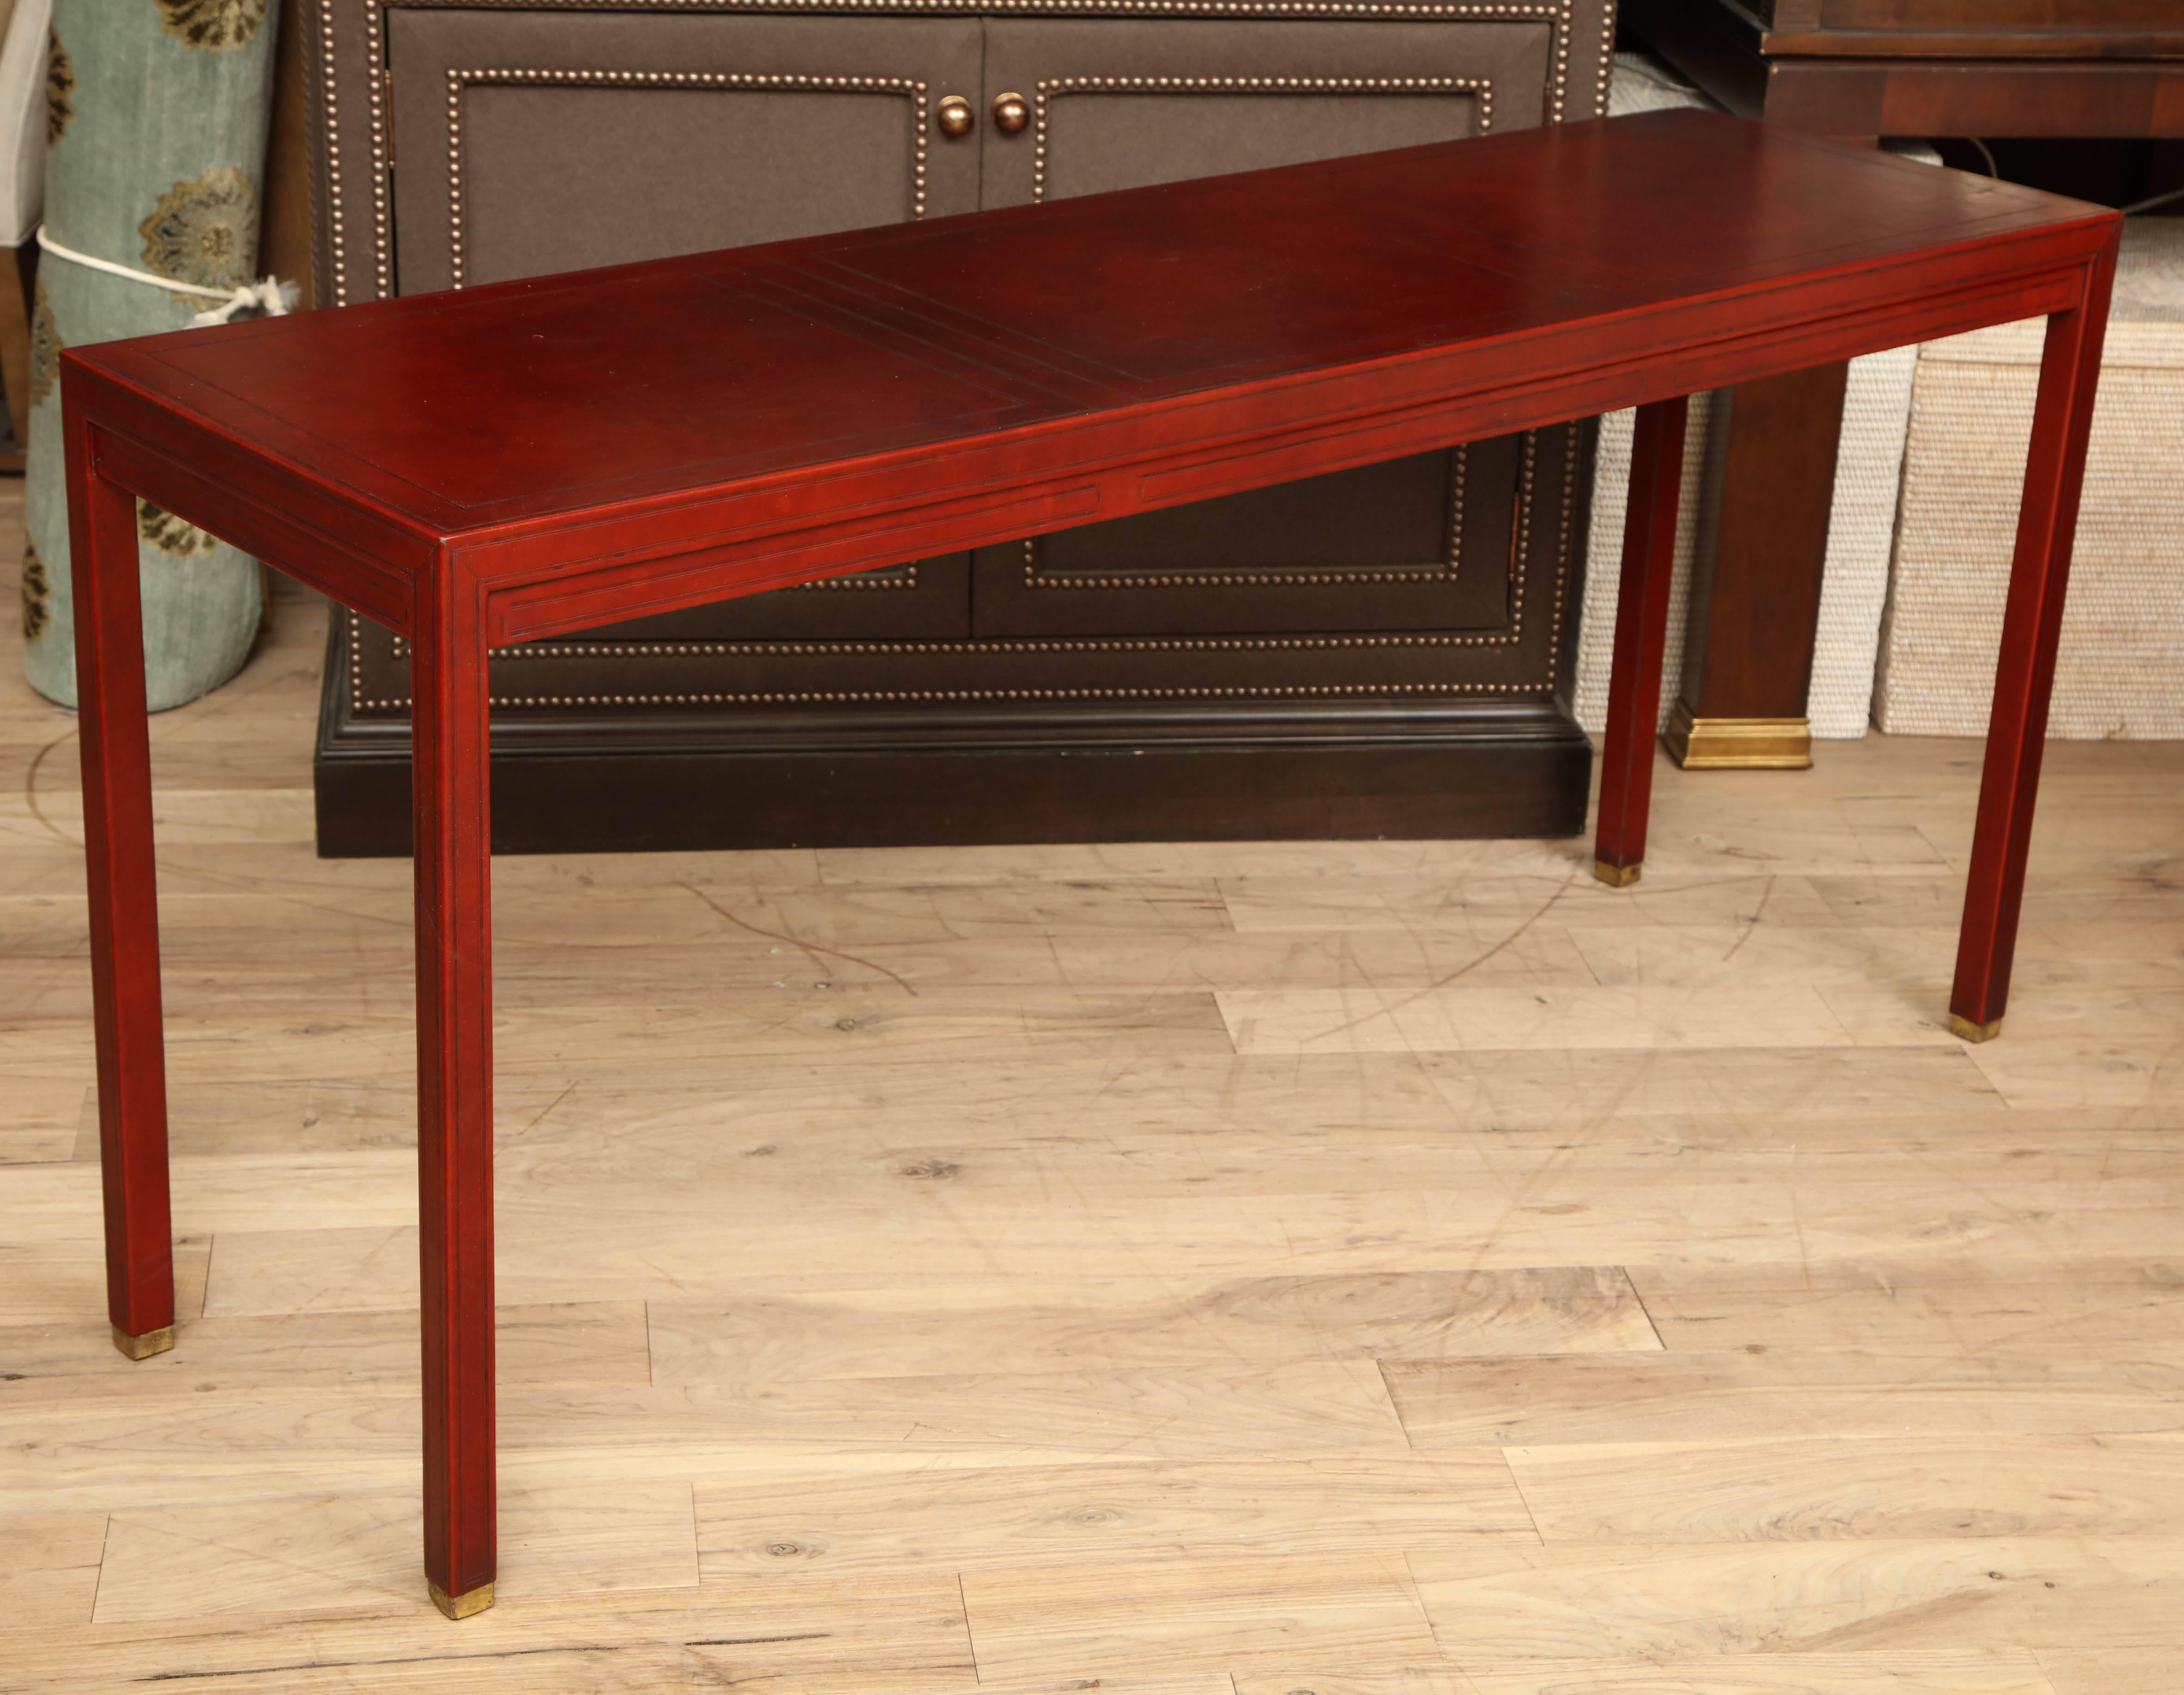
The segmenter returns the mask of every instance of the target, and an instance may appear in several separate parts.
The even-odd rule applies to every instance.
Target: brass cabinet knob
[[[944,136],[951,139],[959,139],[970,134],[975,126],[975,116],[970,103],[961,96],[951,95],[940,99],[935,109],[935,123]]]
[[[1030,114],[1028,104],[1020,93],[1006,92],[996,96],[992,104],[991,114],[994,125],[1002,134],[1013,136],[1023,131],[1029,122]]]

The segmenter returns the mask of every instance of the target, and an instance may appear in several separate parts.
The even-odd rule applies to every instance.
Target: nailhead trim
[[[1598,73],[1593,117],[1607,115],[1613,64],[1613,49],[1618,0],[1603,0]],[[1561,114],[1557,100],[1557,117]],[[1565,31],[1568,22],[1565,17]]]
[[[1050,99],[1066,93],[1119,92],[1245,94],[1274,92],[1334,94],[1367,91],[1422,95],[1462,92],[1478,96],[1479,136],[1490,131],[1492,110],[1491,79],[1481,78],[1147,76],[1085,76],[1045,79],[1034,83],[1033,200],[1045,199],[1049,155]],[[1567,31],[1557,30],[1557,40]]]
[[[1555,66],[1546,92],[1546,122],[1561,122],[1565,115],[1568,43],[1575,0],[1534,0],[1534,3],[1494,3],[1494,0],[745,0],[726,5],[719,0],[621,0],[616,9],[715,13],[904,14],[1326,18],[1539,22],[1551,25]],[[388,75],[382,15],[392,7],[415,0],[362,0],[365,14],[376,297],[393,294],[392,246],[387,205],[388,131],[383,104]],[[337,120],[335,0],[320,0],[328,131],[328,215],[335,304],[347,304],[344,194],[341,174],[342,134]],[[1608,0],[1603,4],[1601,65],[1593,114],[1605,112],[1617,6]],[[468,0],[479,9],[605,9],[578,0]]]
[[[914,562],[902,567],[880,568],[872,571],[825,579],[790,586],[791,592],[835,590],[865,591],[914,591],[919,586],[918,565]]]
[[[1536,464],[1537,432],[1527,432],[1516,524],[1513,531],[1512,625],[1500,635],[1409,634],[1257,637],[1139,637],[907,641],[763,642],[594,643],[534,642],[491,650],[492,662],[641,655],[677,657],[844,657],[878,651],[911,655],[1193,652],[1314,651],[1378,648],[1481,649],[1516,645],[1520,640]],[[719,692],[618,696],[495,695],[488,703],[503,708],[977,703],[1021,700],[1156,699],[1451,695],[1552,696],[1569,575],[1568,540],[1574,512],[1574,479],[1566,479],[1555,570],[1554,607],[1541,681],[1520,683],[1492,682],[1037,690],[988,689],[912,691]],[[411,697],[370,698],[363,690],[360,615],[350,610],[350,703],[353,713],[409,711]],[[1563,425],[1567,453],[1574,457],[1579,425]],[[398,659],[407,655],[407,639],[396,635],[393,650]]]
[[[1162,637],[1154,638],[1027,638],[961,642],[907,640],[865,642],[621,643],[580,644],[545,642],[491,650],[493,661],[587,657],[612,657],[639,653],[653,656],[735,656],[843,657],[883,647],[890,653],[918,655],[953,653],[1017,654],[1109,651],[1299,650],[1367,647],[1485,647],[1501,638],[1439,635],[1373,635],[1287,638]]]
[[[1511,599],[1510,629],[1503,642],[1513,645],[1522,639],[1525,608],[1526,563],[1529,558],[1537,464],[1539,431],[1524,432],[1518,497],[1513,520],[1508,576]],[[1547,679],[1551,684],[1556,670],[1555,646],[1551,642],[1546,666]],[[1557,556],[1556,572],[1558,583],[1568,567],[1567,552]]]
[[[973,654],[987,655],[1123,652],[1245,651],[1303,651],[1347,648],[1484,647],[1508,645],[1510,636],[1423,633],[1295,636],[1234,637],[1212,636],[991,638],[965,641],[901,639],[587,643],[542,641],[493,648],[488,656],[493,662],[639,655],[655,657],[848,657],[882,651],[893,655]],[[394,655],[404,658],[410,649],[405,636],[393,637]],[[353,635],[361,634],[357,614],[351,613]]]
[[[384,109],[391,77],[384,45],[383,15],[385,8],[377,0],[365,0],[367,16],[367,50],[375,269],[376,298],[388,298],[393,292],[391,220],[388,203],[389,172],[392,164],[387,115]],[[332,208],[337,231],[341,219],[337,199]]]
[[[1575,0],[1543,0],[1543,3],[1488,3],[1484,0],[621,0],[619,9],[632,11],[1078,14],[1467,19],[1545,22],[1552,25],[1555,52],[1546,121],[1560,122],[1565,117],[1569,35]],[[1326,685],[1299,687],[1008,691],[939,691],[694,696],[494,697],[493,705],[804,703],[811,702],[1217,697],[1243,696],[1550,693],[1568,595],[1575,480],[1565,477],[1545,684]],[[1528,431],[1517,529],[1513,532],[1512,630],[1506,636],[1390,636],[1291,638],[1149,638],[1028,643],[613,644],[613,652],[844,653],[879,645],[905,652],[1162,650],[1208,648],[1506,645],[1519,637],[1536,438]],[[365,0],[376,283],[380,298],[393,294],[387,63],[382,14],[405,0]],[[321,0],[320,40],[326,121],[329,232],[334,303],[347,304],[345,211],[337,92],[334,0]],[[408,710],[410,698],[370,700],[363,696],[359,619],[351,612],[351,695],[353,709]],[[1616,6],[1609,0],[1602,14],[1602,53],[1594,113],[1604,111],[1610,78]],[[480,9],[600,9],[578,0],[468,0]],[[915,587],[915,565],[907,582],[831,578],[799,587]],[[563,643],[496,650],[493,658],[558,657]],[[1453,85],[1476,81],[1481,96],[1481,133],[1490,125],[1490,80],[1419,79]],[[1315,79],[1230,79],[1243,83],[1306,84]],[[598,73],[637,78],[627,86],[644,86],[644,73]],[[921,110],[917,143],[922,154],[927,134]],[[1574,453],[1577,425],[1566,425]],[[1146,83],[1192,79],[1139,79]]]
[[[1437,696],[1550,696],[1552,686],[1535,683],[1444,682],[1358,685],[1081,688],[1078,689],[816,692],[681,694],[490,697],[489,707],[507,709],[985,703],[1039,701],[1370,697]],[[413,704],[410,696],[360,703],[377,710],[409,711]]]
[[[1408,634],[1253,637],[1138,637],[894,641],[575,643],[541,642],[493,649],[492,662],[599,657],[845,657],[875,652],[914,655],[1184,652],[1317,651],[1368,648],[1487,648],[1513,646],[1521,642],[1539,431],[1527,431],[1512,540],[1510,629],[1499,635]],[[1574,478],[1566,478],[1557,538],[1554,598],[1542,681],[1532,683],[1344,685],[1113,690],[981,690],[616,696],[495,696],[490,703],[508,708],[628,704],[671,706],[960,700],[1223,697],[1256,694],[1346,696],[1428,692],[1552,695],[1569,581],[1569,539],[1574,515]],[[368,698],[363,690],[360,616],[349,611],[351,711],[407,711],[411,697]],[[1566,460],[1574,461],[1580,424],[1563,425]],[[395,635],[392,648],[398,659],[407,656],[407,639]]]
[[[1161,590],[1181,588],[1332,586],[1440,582],[1452,586],[1459,577],[1468,445],[1460,445],[1451,450],[1454,461],[1445,562],[1437,566],[1352,571],[1236,573],[1178,572],[1157,575],[1089,573],[1080,575],[1041,575],[1038,560],[1039,537],[1026,537],[1023,542],[1023,586],[1028,590]]]
[[[332,0],[321,0],[319,12],[322,95],[325,104],[330,250],[333,305],[348,304],[344,220],[341,214],[343,194],[337,68],[337,43]]]
[[[1554,592],[1546,651],[1547,675],[1552,685],[1562,650],[1563,624],[1570,584],[1569,556],[1575,506],[1576,469],[1581,442],[1582,423],[1574,420],[1563,426],[1563,494],[1558,526]]]
[[[493,67],[450,69],[446,73],[451,287],[464,286],[465,242],[462,179],[463,93],[472,86],[533,86],[766,90],[901,95],[911,101],[913,139],[911,220],[922,220],[926,214],[929,152],[926,82],[911,79],[874,76]]]
[[[782,11],[842,14],[1121,15],[1349,17],[1390,19],[1415,18],[1453,20],[1567,21],[1573,8],[1568,0],[1533,0],[1533,3],[1469,3],[1469,0],[1452,0],[1452,3],[1409,3],[1404,0],[612,0],[610,5],[597,0],[376,0],[382,8],[462,6],[465,9],[683,11],[728,14]]]
[[[1334,586],[1443,580],[1452,586],[1460,570],[1461,530],[1468,453],[1461,445],[1456,450],[1457,461],[1447,564],[1440,569],[1349,573],[1234,575],[1179,573],[1171,577],[1138,576],[1055,577],[1037,575],[1036,537],[1025,539],[1024,584],[1030,589],[1143,588],[1227,586]],[[1529,556],[1533,500],[1536,481],[1538,431],[1524,431],[1517,503],[1513,511],[1508,578],[1511,586],[1511,625],[1507,635],[1463,639],[1467,644],[1483,646],[1515,645],[1522,639],[1525,573],[1523,565]],[[1555,627],[1557,631],[1567,567],[1571,494],[1567,486],[1559,542]],[[1566,425],[1574,458],[1577,425]]]

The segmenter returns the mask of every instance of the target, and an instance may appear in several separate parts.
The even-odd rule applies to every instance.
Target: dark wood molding
[[[2175,21],[2160,30],[1966,28],[1941,32],[1921,25],[1954,10],[1968,19],[1991,11],[2055,11],[2053,6],[1995,8],[1984,0],[1868,1],[1858,8],[1826,7],[1823,16],[1857,15],[1856,26],[1785,33],[1736,0],[1623,0],[1624,25],[1732,111],[1815,133],[1849,136],[2008,135],[2064,137],[2184,136],[2184,8],[2161,8]],[[2119,5],[2075,9],[2122,14],[2130,8]],[[1899,27],[1880,21],[1891,12],[1904,17]]]
[[[1843,137],[1916,136],[2145,137],[2184,136],[2184,8],[2164,0],[1624,0],[1624,25],[1730,110],[1780,126]],[[1718,537],[1694,586],[1681,701],[1666,741],[1686,768],[1802,765],[1793,743],[1810,747],[1806,705],[1846,375],[1839,370],[1781,379],[1730,395]]]
[[[281,0],[276,45],[275,81],[267,146],[259,271],[298,285],[298,309],[309,309],[316,304],[314,253],[312,175],[312,93],[309,79],[309,38],[315,18],[304,0]]]
[[[1584,830],[1592,753],[1587,736],[1553,703],[1535,700],[1382,704],[1343,703],[1026,711],[817,712],[754,723],[748,714],[497,718],[492,732],[493,846],[496,853],[1158,840],[1448,838],[1572,836]],[[319,852],[325,857],[396,857],[410,852],[410,736],[407,720],[351,716],[344,690],[323,695],[315,769]],[[327,675],[346,674],[349,620],[336,618],[329,637]]]
[[[1864,135],[1921,136],[1949,135],[2140,137],[2184,136],[2184,60],[2155,63],[2078,62],[2031,63],[1830,61],[1778,59],[1766,69],[1765,119],[1815,132]]]
[[[1713,0],[1729,29],[1765,57],[2027,58],[2038,59],[2184,58],[2184,15],[2168,0]]]
[[[1696,563],[1688,606],[1685,671],[1680,697],[1693,720],[1805,720],[1847,369],[1839,363],[1744,384],[1716,400],[1727,412],[1719,503],[1709,547]]]

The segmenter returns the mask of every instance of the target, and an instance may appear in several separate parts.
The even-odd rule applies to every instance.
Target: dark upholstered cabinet
[[[1590,752],[1557,701],[1580,562],[1584,431],[1570,425],[506,650],[495,659],[495,836],[503,849],[1232,836],[1568,833],[1582,827]],[[448,6],[397,0],[320,0],[315,26],[321,302],[357,301],[1418,143],[1595,114],[1608,41],[1603,0],[1362,6],[729,8],[671,2]],[[337,616],[317,764],[322,852],[403,852],[407,845],[407,666],[398,642],[364,619]],[[1162,263],[1151,252],[1106,256],[1119,273]],[[969,107],[969,133],[948,134],[950,97]],[[1005,95],[1021,97],[1020,124],[996,121]]]

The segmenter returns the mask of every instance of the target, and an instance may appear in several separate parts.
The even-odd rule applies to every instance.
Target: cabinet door
[[[960,140],[944,136],[933,120],[937,103],[951,93],[975,98],[983,48],[976,18],[850,18],[583,11],[395,8],[388,14],[397,281],[405,294],[810,235],[971,209],[978,203],[981,126]],[[587,643],[871,637],[959,638],[968,633],[968,556],[957,554],[586,632]]]
[[[1453,139],[1543,121],[1555,108],[1557,60],[1552,22],[1318,23],[1271,19],[1141,22],[994,19],[986,25],[982,204],[1003,205]],[[1512,620],[1513,556],[1523,549],[1539,457],[1535,442],[1512,436],[978,551],[974,556],[973,625],[980,636],[1228,634],[1405,630],[1500,631]],[[1003,92],[1023,98],[1030,120],[1013,136],[995,130],[988,114]]]

